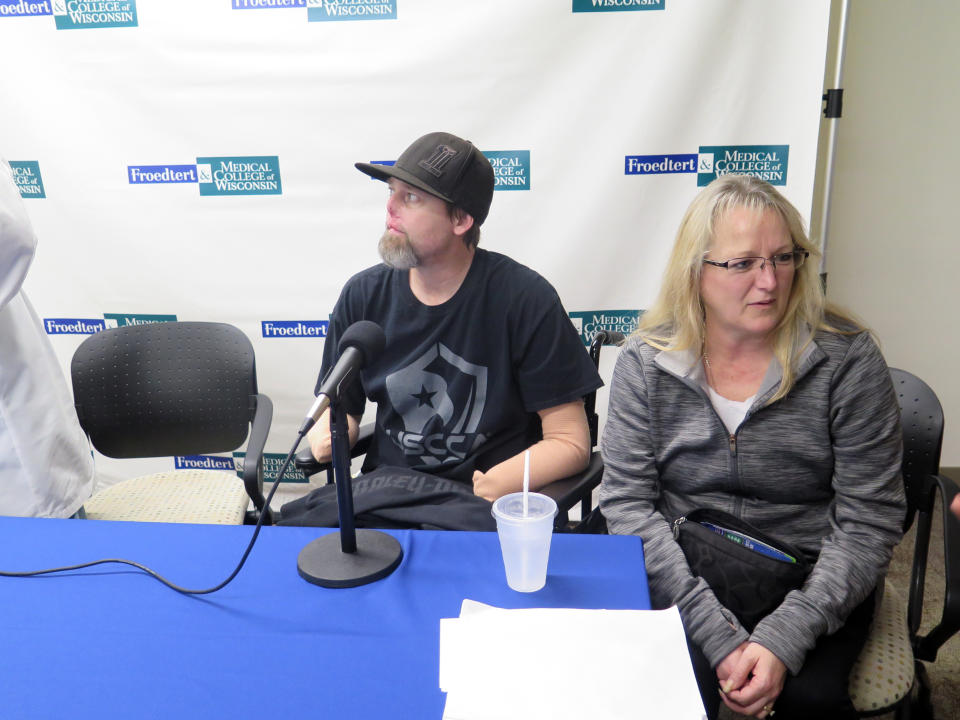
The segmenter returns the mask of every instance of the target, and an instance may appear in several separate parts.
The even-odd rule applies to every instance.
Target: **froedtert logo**
[[[699,150],[697,183],[699,187],[705,186],[718,177],[727,174],[743,174],[755,176],[777,186],[786,185],[789,150],[789,145],[750,145],[748,146],[701,146]]]
[[[694,154],[675,154],[671,155],[653,155],[625,156],[625,174],[629,175],[638,174],[659,174],[692,173],[696,172],[698,156]]]
[[[650,10],[664,10],[665,0],[573,0],[572,9],[573,13],[584,12],[608,12]]]
[[[579,334],[585,346],[589,346],[597,332],[602,330],[619,332],[625,335],[629,335],[636,330],[639,318],[643,311],[632,309],[630,310],[613,310],[575,311],[569,313],[571,321]]]
[[[177,319],[176,315],[162,314],[143,314],[121,313],[104,313],[105,323],[107,328],[113,328],[137,325],[142,325],[163,322],[175,322]]]
[[[197,166],[190,164],[181,164],[179,165],[138,165],[128,166],[127,172],[129,184],[182,183],[198,183]]]
[[[42,2],[33,2],[26,0],[0,0],[0,17],[52,15],[52,10],[50,0],[45,0]]]
[[[106,329],[106,322],[102,319],[56,318],[45,318],[43,322],[45,331],[49,335],[72,334],[82,334],[87,335],[96,333]]]
[[[284,453],[263,453],[263,481],[272,483],[276,480],[286,458]],[[300,483],[308,482],[306,476],[291,462],[283,477],[283,482]],[[238,476],[242,477],[245,460],[245,453],[241,451],[235,451],[232,455]]]
[[[495,190],[530,190],[530,150],[516,150],[514,151],[487,151],[483,153],[490,162],[494,172],[495,180]]]
[[[175,456],[175,469],[189,469],[218,470],[232,472],[237,472],[237,467],[233,457],[229,457],[206,455],[192,455],[190,456]]]
[[[57,29],[84,29],[134,27],[138,26],[136,0],[53,0],[53,13]]]
[[[232,9],[236,10],[249,9],[272,9],[298,7],[307,7],[307,0],[232,0]]]
[[[22,198],[46,198],[38,161],[10,161],[9,164],[13,173],[14,180]]]
[[[201,196],[262,195],[282,195],[282,190],[278,156],[237,156],[235,157],[198,157],[196,166]]]
[[[290,321],[262,321],[262,337],[267,338],[326,338],[328,329],[329,321],[310,320]]]
[[[397,4],[400,0],[307,0],[308,16],[308,22],[397,19]]]

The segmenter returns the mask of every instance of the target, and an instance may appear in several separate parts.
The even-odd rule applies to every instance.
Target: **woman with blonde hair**
[[[721,700],[735,712],[758,717],[793,717],[842,718],[855,716],[846,690],[848,673],[865,639],[873,611],[874,595],[901,535],[905,506],[901,476],[900,414],[886,364],[870,334],[848,316],[826,305],[817,271],[818,250],[807,238],[799,212],[771,185],[751,176],[727,175],[716,179],[693,200],[681,223],[658,297],[622,350],[614,374],[602,446],[605,468],[599,503],[612,533],[641,535],[654,607],[679,606],[708,715],[715,718]],[[733,609],[722,605],[710,585],[693,571],[673,533],[672,522],[700,508],[727,513],[800,552],[811,568],[807,578],[754,626],[745,628]]]

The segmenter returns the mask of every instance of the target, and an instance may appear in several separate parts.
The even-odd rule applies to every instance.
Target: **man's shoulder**
[[[350,277],[344,285],[341,292],[341,301],[353,302],[369,300],[389,294],[395,286],[394,279],[397,271],[382,263],[364,269]]]
[[[397,285],[394,274],[398,272],[383,264],[379,264],[365,269],[351,276],[343,286],[332,314],[342,323],[347,323],[366,318],[380,323],[385,320],[385,314],[389,314],[397,301]]]
[[[509,256],[499,252],[478,248],[476,252],[478,258],[483,259],[489,270],[495,273],[510,273],[530,277],[543,278],[538,272],[514,259]]]
[[[552,296],[557,296],[556,292],[552,285],[538,272],[506,255],[493,251],[478,248],[477,256],[484,264],[487,284],[510,297],[514,297],[532,293],[547,293]]]
[[[359,288],[363,288],[372,285],[379,285],[389,280],[395,271],[383,263],[379,263],[358,272],[351,276],[344,285],[344,289]]]

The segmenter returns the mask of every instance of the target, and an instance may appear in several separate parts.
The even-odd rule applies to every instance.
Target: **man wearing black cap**
[[[530,483],[532,490],[585,468],[591,445],[581,397],[602,384],[554,289],[538,274],[501,254],[478,249],[479,229],[487,216],[494,189],[494,174],[488,159],[469,142],[448,133],[435,132],[417,139],[392,166],[357,162],[357,169],[388,184],[386,228],[378,246],[383,263],[355,275],[345,286],[331,316],[320,379],[336,361],[336,348],[343,331],[357,320],[373,320],[385,330],[387,347],[340,399],[347,413],[352,445],[367,398],[377,403],[376,434],[363,466],[364,473],[383,465],[402,466],[472,484],[475,493],[490,500],[522,488],[523,451],[530,446]],[[329,421],[324,415],[307,437],[317,460],[329,460]]]

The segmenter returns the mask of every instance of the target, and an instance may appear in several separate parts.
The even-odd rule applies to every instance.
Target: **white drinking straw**
[[[523,516],[528,517],[528,505],[529,483],[530,471],[529,473],[530,459],[530,452],[529,449],[525,451],[524,462],[523,485]]]

